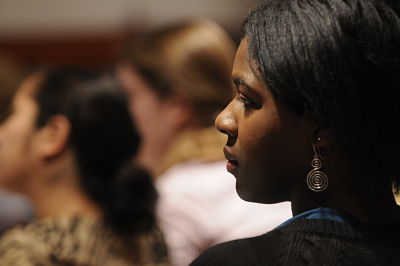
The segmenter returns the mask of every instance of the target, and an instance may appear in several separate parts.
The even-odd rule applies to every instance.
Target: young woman
[[[18,89],[12,103],[11,112],[0,128],[0,183],[2,187],[25,195],[30,198],[34,205],[39,219],[25,227],[10,230],[0,239],[0,265],[156,265],[166,263],[163,244],[155,225],[154,211],[156,194],[150,178],[145,171],[133,167],[130,163],[138,147],[139,138],[133,126],[123,95],[109,75],[73,68],[60,68],[36,73],[29,76]]]
[[[27,200],[19,195],[4,190],[0,188],[0,235],[5,231],[18,224],[24,224],[30,221],[33,216],[32,208]],[[16,65],[14,61],[0,53],[0,125],[9,114],[11,102],[14,94],[22,78],[24,72],[22,68]]]
[[[231,68],[233,63],[235,47],[233,42],[222,28],[212,21],[203,19],[182,22],[149,32],[135,38],[127,47],[124,60],[119,72],[129,99],[131,112],[143,139],[139,154],[139,161],[155,173],[157,190],[160,194],[158,215],[168,246],[172,264],[178,266],[186,266],[206,248],[217,243],[238,238],[253,236],[266,232],[291,217],[290,206],[288,202],[274,205],[263,205],[242,201],[235,192],[234,181],[226,170],[222,148],[226,139],[214,127],[215,116],[228,102],[232,94]],[[250,215],[255,219],[247,219]]]
[[[244,200],[265,203],[291,201],[294,217],[269,233],[253,238],[229,242],[210,249],[191,264],[195,265],[398,265],[400,258],[400,208],[395,202],[392,188],[399,189],[400,177],[400,129],[396,126],[400,121],[400,52],[400,5],[398,1],[384,0],[332,0],[328,1],[284,0],[268,0],[250,14],[243,26],[243,37],[235,58],[233,77],[237,92],[235,97],[216,120],[216,127],[227,136],[227,143],[224,149],[228,171],[235,175],[237,192]]]

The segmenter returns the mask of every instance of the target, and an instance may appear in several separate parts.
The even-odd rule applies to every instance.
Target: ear
[[[70,134],[71,128],[69,120],[63,115],[53,115],[48,121],[45,126],[41,128],[38,136],[36,144],[40,157],[46,160],[56,157],[64,151],[68,146],[68,142]]]
[[[333,143],[334,139],[333,133],[331,129],[322,129],[318,128],[314,130],[313,135],[313,144],[316,148],[323,149],[327,148]]]

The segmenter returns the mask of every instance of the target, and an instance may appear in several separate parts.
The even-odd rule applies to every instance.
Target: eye
[[[245,96],[239,93],[237,95],[237,99],[242,103],[245,109],[255,109],[257,108],[257,104]]]

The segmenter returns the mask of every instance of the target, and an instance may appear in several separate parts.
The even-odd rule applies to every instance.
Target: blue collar
[[[279,225],[277,228],[283,227],[297,219],[305,217],[307,219],[327,219],[339,222],[344,222],[351,223],[356,221],[356,219],[348,214],[342,211],[340,211],[336,209],[328,207],[318,207],[320,208],[313,209],[299,214],[293,217]]]

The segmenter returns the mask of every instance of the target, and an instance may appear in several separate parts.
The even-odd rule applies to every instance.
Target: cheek
[[[161,128],[163,123],[162,119],[163,115],[161,103],[153,97],[143,96],[139,96],[134,99],[130,101],[130,107],[131,113],[134,119],[135,124],[139,132],[145,140],[146,139],[153,138]]]
[[[237,185],[238,192],[241,190],[242,197],[252,201],[270,203],[279,201],[286,197],[287,191],[293,177],[292,172],[293,169],[288,169],[288,165],[290,165],[288,153],[288,146],[291,145],[290,138],[290,134],[285,133],[278,124],[273,121],[267,121],[263,124],[253,122],[249,123],[243,132],[239,132],[240,158],[240,172]],[[259,125],[261,126],[255,127],[252,125]]]
[[[32,141],[28,135],[24,133],[21,127],[19,132],[14,132],[11,130],[2,134],[0,142],[0,186],[14,192],[22,192],[23,188],[28,181],[29,177],[32,173],[34,160],[33,145]]]
[[[280,152],[279,145],[273,135],[261,135],[262,138],[253,134],[248,136],[249,140],[246,145],[242,146],[242,153],[247,157],[243,159],[245,164],[247,171],[252,174],[252,179],[257,183],[262,183],[265,178],[269,178],[274,175],[275,169],[279,169],[281,164],[278,158]]]
[[[260,167],[259,162],[265,159],[270,157],[270,155],[275,153],[277,143],[279,134],[276,129],[275,122],[264,118],[260,119],[254,116],[254,119],[247,119],[244,123],[240,125],[238,132],[238,143],[240,147],[241,151],[240,153],[246,157],[242,159],[244,159],[253,165]]]

